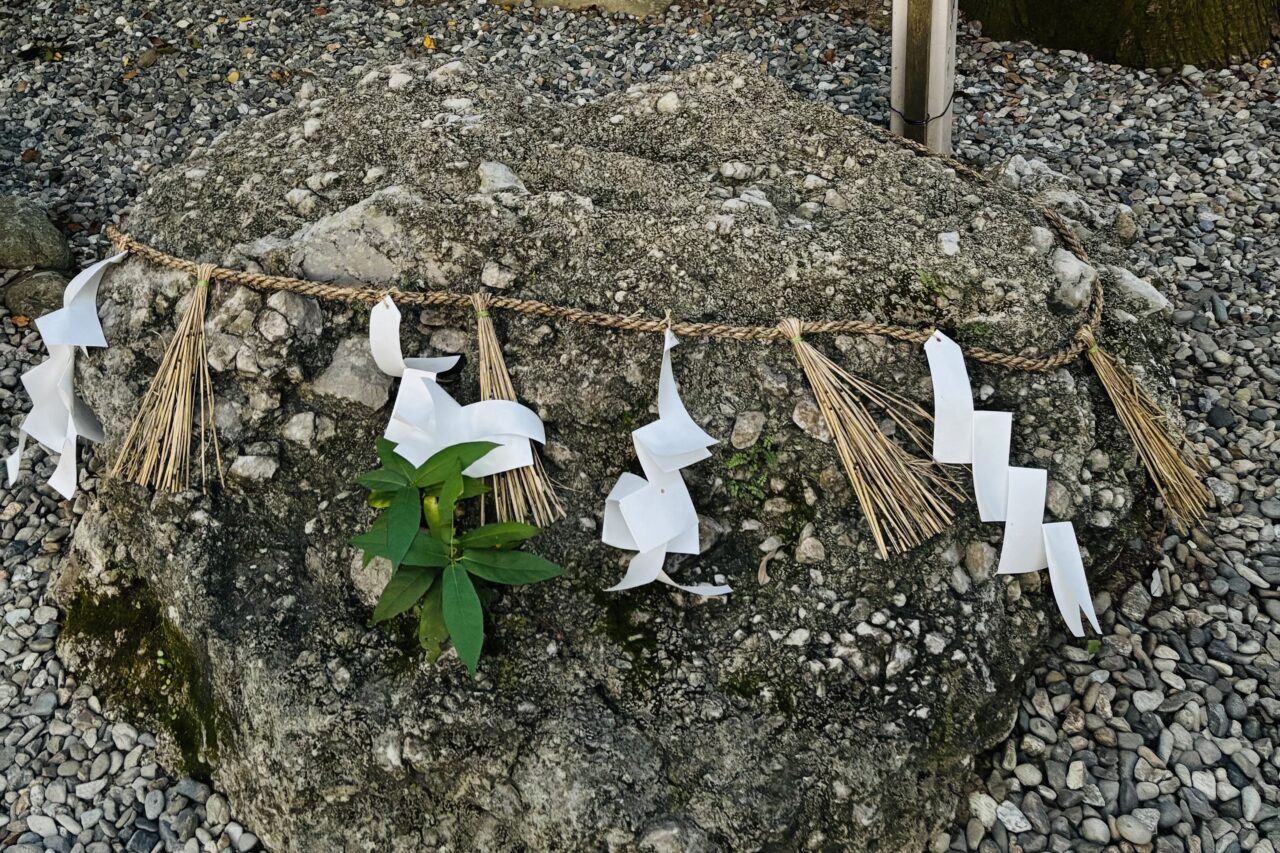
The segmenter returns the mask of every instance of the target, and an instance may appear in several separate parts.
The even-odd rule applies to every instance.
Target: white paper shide
[[[1017,574],[1039,571],[1048,568],[1043,535],[1043,519],[1047,497],[1047,472],[1040,469],[1009,467],[1008,472],[1008,510],[1006,514],[1004,539],[997,574]]]
[[[1093,605],[1081,556],[1072,523],[1068,521],[1043,524],[1043,538],[1051,581],[1061,616],[1076,637],[1084,635],[1080,612],[1084,612],[1095,632],[1101,633]]]
[[[27,438],[33,439],[52,453],[59,454],[59,461],[48,483],[57,492],[69,500],[74,494],[77,483],[77,438],[100,442],[103,438],[101,425],[86,404],[76,396],[74,389],[75,356],[77,347],[107,347],[97,312],[97,290],[107,267],[122,260],[126,254],[121,253],[91,265],[73,278],[64,291],[63,307],[37,319],[36,326],[49,353],[49,359],[22,374],[22,383],[32,402],[32,407],[19,428],[17,449],[5,459],[9,484],[16,482]]]
[[[998,574],[1005,575],[1048,570],[1055,599],[1063,620],[1075,636],[1083,636],[1082,610],[1095,630],[1099,630],[1074,529],[1070,522],[1044,523],[1048,480],[1046,470],[1009,466],[1012,428],[1012,413],[975,411],[962,348],[936,330],[924,345],[930,368],[935,400],[934,459],[941,463],[971,463],[975,496],[982,522],[1005,522]]]
[[[1005,521],[1009,499],[1010,456],[1012,427],[1012,412],[977,411],[973,413],[973,433],[972,468],[975,496],[980,518],[983,522],[994,522]]]
[[[463,471],[469,477],[485,477],[533,464],[532,441],[545,443],[545,430],[541,419],[530,409],[514,401],[490,400],[460,405],[437,383],[437,376],[458,364],[459,356],[403,359],[400,340],[401,313],[389,296],[373,307],[370,317],[369,336],[374,361],[384,373],[402,380],[384,437],[396,444],[396,452],[413,465],[420,465],[440,450],[464,442],[486,441],[500,445]]]
[[[930,371],[934,394],[935,422],[933,454],[936,461],[946,464],[962,464],[972,462],[974,408],[969,378],[960,347],[953,341],[936,330],[924,345]]]
[[[631,559],[625,577],[608,591],[620,591],[657,581],[703,596],[723,595],[732,591],[728,585],[685,585],[676,582],[663,570],[667,553],[694,555],[700,553],[698,517],[681,470],[710,456],[708,448],[718,442],[699,427],[685,409],[672,372],[671,351],[679,341],[670,331],[666,332],[658,396],[658,419],[632,432],[633,442],[644,476],[623,472],[607,497],[602,536],[604,544],[638,553]]]

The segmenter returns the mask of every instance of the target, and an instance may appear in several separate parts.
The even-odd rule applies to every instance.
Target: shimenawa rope
[[[472,308],[472,294],[446,291],[408,291],[372,287],[351,287],[213,266],[209,279],[265,291],[285,291],[324,300],[373,305],[388,295],[400,306]],[[669,327],[667,318],[613,314],[513,297],[490,295],[489,308],[532,316],[624,331],[663,332]],[[1048,371],[1072,362],[1085,351],[1084,331],[1095,329],[1101,318],[1104,294],[1100,283],[1095,283],[1086,320],[1067,345],[1044,357],[1034,357],[970,347],[965,349],[966,358],[983,363],[1023,371]],[[850,334],[882,336],[910,344],[924,344],[932,331],[862,320],[800,320],[803,334]],[[786,341],[778,326],[755,326],[708,322],[679,321],[669,324],[675,335],[747,341]],[[158,250],[109,225],[105,231],[119,252],[124,251],[162,267],[194,274],[199,264]]]
[[[803,340],[804,335],[831,333],[876,335],[920,346],[933,331],[860,320],[784,320],[770,327],[686,321],[599,312],[515,297],[440,291],[417,292],[336,285],[196,263],[158,250],[109,225],[105,231],[118,250],[167,268],[196,275],[203,291],[215,280],[260,290],[285,291],[320,299],[371,305],[388,295],[400,305],[472,308],[476,314],[481,346],[482,397],[516,398],[489,313],[496,308],[530,316],[626,331],[662,332],[668,329],[679,335],[746,341],[789,341],[814,392],[882,556],[911,548],[943,529],[953,516],[942,496],[957,494],[929,461],[912,457],[881,433],[863,403],[870,400],[909,434],[918,429],[910,420],[923,413],[907,400],[848,374]],[[1170,437],[1163,412],[1130,374],[1096,345],[1096,333],[1103,317],[1104,291],[1096,280],[1083,323],[1065,345],[1046,356],[1027,356],[972,347],[963,348],[966,357],[976,362],[1035,373],[1061,367],[1086,354],[1129,433],[1175,524],[1185,527],[1203,517],[1213,501],[1193,462],[1185,436]],[[202,439],[212,428],[212,393],[204,357],[203,316],[206,293],[193,300],[136,417],[113,471],[142,484],[173,490],[186,487],[189,453],[178,446],[189,439],[194,400],[199,400]],[[542,525],[563,513],[540,463],[494,487],[500,516],[533,517]],[[1040,211],[1067,247],[1083,260],[1088,254],[1070,224],[1053,209]],[[953,158],[943,158],[958,174],[988,184],[986,177]],[[895,142],[921,156],[937,156],[923,145],[895,136]],[[157,410],[175,399],[177,404],[168,416]]]

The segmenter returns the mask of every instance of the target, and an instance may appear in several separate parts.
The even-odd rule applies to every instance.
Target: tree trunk
[[[1025,39],[1055,48],[1080,50],[1105,61],[1140,67],[1178,66],[1185,64],[1216,66],[1228,64],[1233,58],[1254,56],[1266,48],[1280,21],[1280,0],[1051,0],[959,0],[967,18],[982,21],[983,34],[1000,40]]]

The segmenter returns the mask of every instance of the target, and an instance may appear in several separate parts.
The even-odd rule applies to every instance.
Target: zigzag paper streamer
[[[1018,574],[1038,571],[1048,568],[1042,532],[1047,493],[1047,472],[1041,469],[1010,467],[1008,471],[1008,510],[1006,515],[1004,536],[997,574]]]
[[[1009,500],[1009,459],[1011,446],[1012,414],[1008,412],[978,411],[973,414],[973,434],[972,470],[976,502],[981,520],[985,522],[1005,521]]]
[[[700,554],[698,516],[680,469],[710,457],[709,447],[718,442],[696,424],[683,405],[673,374],[670,352],[679,343],[674,333],[666,331],[658,399],[659,419],[632,432],[633,443],[645,477],[623,473],[607,497],[601,541],[611,546],[639,552],[631,560],[623,580],[606,591],[619,591],[658,581],[698,595],[713,596],[732,592],[728,585],[683,585],[674,581],[663,569],[667,553]]]
[[[1082,609],[1096,631],[1100,631],[1092,603],[1079,546],[1071,522],[1043,523],[1047,490],[1047,471],[1008,466],[1012,419],[1011,412],[974,412],[971,389],[961,347],[936,330],[924,346],[928,358],[935,402],[934,455],[937,462],[971,462],[977,503],[982,521],[1005,521],[1005,532],[997,574],[1018,574],[1048,569],[1056,602],[1062,618],[1075,637],[1084,636],[1080,615]]]
[[[436,381],[437,376],[455,366],[460,356],[403,359],[400,341],[401,313],[388,295],[371,310],[369,330],[370,346],[375,362],[385,374],[402,379],[385,437],[396,444],[396,452],[413,465],[420,465],[439,450],[464,442],[487,441],[500,445],[465,470],[465,476],[479,478],[533,464],[533,451],[529,441],[545,442],[544,424],[533,411],[513,401],[499,400],[482,401],[463,406],[457,403]]]
[[[1079,612],[1084,612],[1095,631],[1101,633],[1091,598],[1081,556],[1072,523],[1068,521],[1043,524],[1043,538],[1051,581],[1060,613],[1074,635],[1081,638],[1084,634]]]
[[[22,383],[32,401],[32,409],[20,424],[17,449],[5,459],[9,485],[17,481],[21,459],[28,436],[61,458],[47,483],[66,499],[73,497],[78,481],[77,458],[77,439],[82,437],[95,443],[104,440],[101,425],[88,407],[76,395],[74,389],[75,353],[77,347],[107,347],[97,312],[96,300],[98,287],[107,267],[122,260],[126,253],[120,253],[92,265],[76,275],[64,290],[63,307],[37,319],[36,325],[49,352],[49,359],[22,374]]]
[[[936,461],[947,465],[973,462],[974,426],[974,408],[969,378],[962,352],[957,344],[936,330],[925,343],[924,347],[930,370],[934,393],[934,415],[933,456]]]

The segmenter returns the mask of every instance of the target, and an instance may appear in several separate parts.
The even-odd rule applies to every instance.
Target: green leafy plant
[[[491,523],[465,531],[459,530],[460,501],[485,495],[489,487],[461,473],[498,445],[487,442],[464,443],[441,450],[417,468],[395,453],[395,443],[379,438],[377,449],[383,467],[364,473],[355,481],[370,490],[368,503],[380,511],[371,528],[351,540],[363,553],[364,563],[381,556],[389,560],[394,570],[373,611],[374,625],[414,611],[419,642],[433,663],[440,655],[444,643],[449,640],[470,672],[475,674],[484,640],[484,606],[491,592],[487,584],[522,585],[560,576],[560,566],[518,547],[541,531],[535,526],[516,522]]]
[[[924,269],[917,269],[917,275],[921,284],[936,296],[945,296],[945,291],[944,283],[940,277],[931,271]]]
[[[731,471],[742,471],[737,477],[729,479],[726,483],[726,491],[734,499],[749,497],[762,501],[766,496],[766,487],[769,475],[776,465],[778,455],[773,449],[774,439],[766,436],[761,442],[741,451],[735,452],[725,460],[725,468]]]
[[[994,333],[991,327],[981,322],[973,322],[959,325],[956,330],[957,336],[965,340],[977,340],[981,341],[990,339]]]

